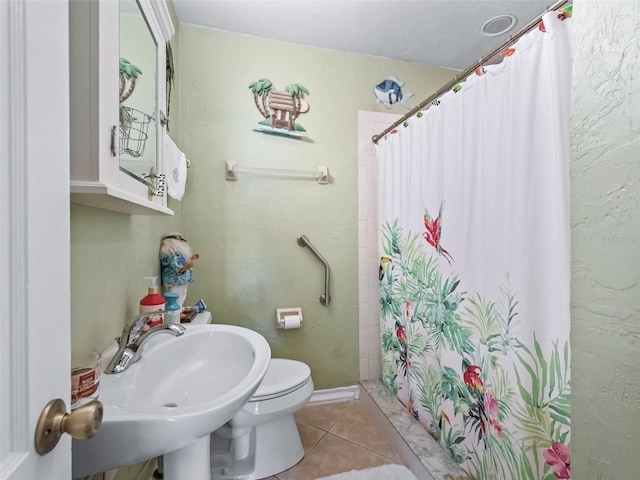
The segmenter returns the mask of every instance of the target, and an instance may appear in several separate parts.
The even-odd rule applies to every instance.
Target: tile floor
[[[305,453],[303,458],[297,465],[265,480],[310,480],[356,469],[361,469],[392,463],[399,464],[403,463],[393,448],[373,422],[362,400],[327,404],[306,406],[295,414]]]

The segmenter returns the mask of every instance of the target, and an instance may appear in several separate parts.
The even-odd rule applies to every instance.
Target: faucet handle
[[[134,343],[147,329],[145,329],[146,321],[150,316],[161,312],[147,312],[139,315],[130,320],[130,326],[127,333],[125,338],[128,345]]]
[[[148,317],[154,314],[156,314],[156,312],[149,312],[149,313],[141,315],[135,318],[135,319],[132,324],[131,329],[131,333],[138,333],[144,328],[145,324],[146,321]]]

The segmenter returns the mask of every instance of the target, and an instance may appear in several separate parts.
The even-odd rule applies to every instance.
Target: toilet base
[[[210,459],[212,480],[256,480],[271,476],[291,468],[303,458],[304,451],[293,413],[269,422],[263,423],[251,428],[234,428],[228,423],[211,434]]]

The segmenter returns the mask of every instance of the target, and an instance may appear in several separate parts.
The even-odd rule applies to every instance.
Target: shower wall
[[[583,480],[637,478],[640,470],[640,327],[640,167],[639,159],[640,141],[640,3],[632,1],[574,0],[574,51],[572,109],[571,212],[572,249],[572,322],[571,326],[573,411],[572,422],[572,478]]]

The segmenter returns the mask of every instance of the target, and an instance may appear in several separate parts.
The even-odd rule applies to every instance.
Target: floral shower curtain
[[[541,24],[505,52],[502,64],[485,67],[379,142],[377,149],[379,166],[380,264],[379,270],[384,382],[472,478],[480,480],[570,479],[569,262],[569,120],[571,64],[567,12],[549,12]]]

